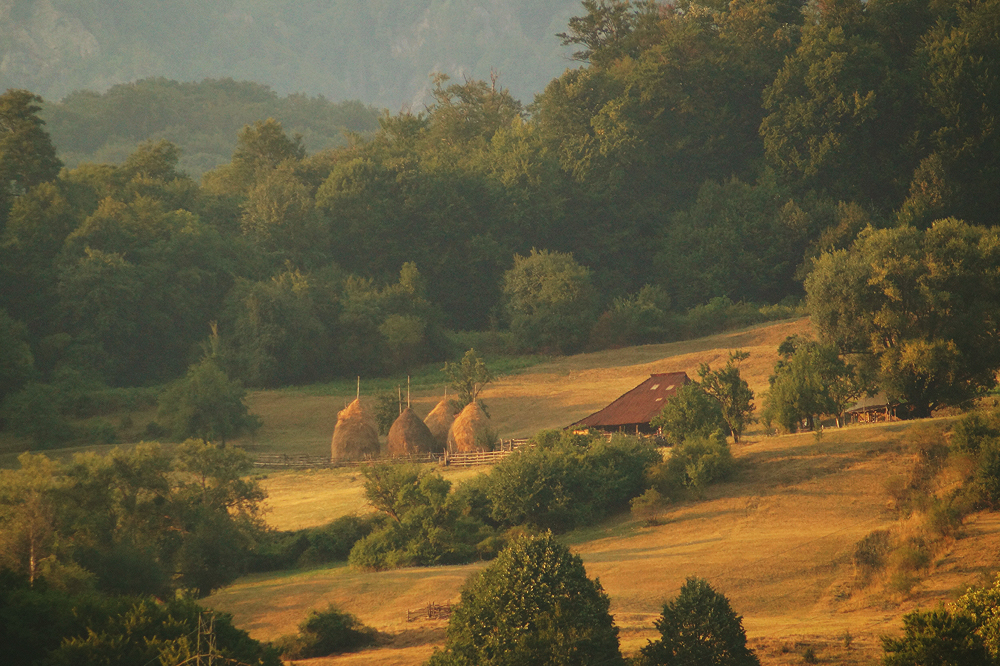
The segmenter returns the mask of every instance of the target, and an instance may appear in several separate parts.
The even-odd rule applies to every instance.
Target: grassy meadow
[[[593,413],[648,378],[651,373],[683,371],[696,380],[699,363],[709,363],[714,368],[724,364],[731,350],[742,349],[752,354],[742,366],[742,373],[757,394],[762,392],[778,358],[777,347],[788,335],[810,333],[809,319],[800,319],[687,341],[627,348],[549,359],[502,374],[482,392],[495,428],[503,438],[527,437],[543,429],[563,427]],[[356,397],[354,381],[251,393],[247,399],[251,410],[263,419],[263,427],[253,436],[234,441],[253,452],[288,452],[327,455],[338,412]],[[424,369],[411,389],[411,404],[418,415],[425,416],[444,397],[445,379],[442,372]],[[362,401],[376,389],[394,389],[398,381],[382,380],[368,382],[362,378]],[[405,398],[405,378],[401,382]]]
[[[892,489],[912,476],[919,457],[914,442],[941,439],[948,420],[937,420],[828,429],[820,434],[773,436],[751,431],[745,443],[733,448],[740,470],[732,481],[709,488],[700,500],[670,504],[652,527],[624,515],[562,537],[608,592],[625,654],[633,653],[655,636],[652,624],[664,601],[674,596],[688,576],[701,576],[728,596],[763,664],[799,664],[810,647],[821,664],[868,664],[879,659],[881,635],[899,632],[901,615],[918,607],[929,608],[953,598],[968,584],[982,584],[1000,565],[1000,516],[990,513],[971,514],[958,533],[934,542],[932,559],[901,578],[887,571],[865,576],[854,568],[854,546],[872,531],[884,529],[902,537],[920,534],[923,514],[899,511]],[[354,571],[345,565],[246,577],[206,599],[208,606],[234,614],[235,623],[265,641],[293,631],[309,611],[334,603],[384,633],[379,648],[303,664],[421,664],[444,639],[445,621],[406,622],[406,611],[434,602],[458,601],[462,584],[481,564],[371,573]],[[809,332],[808,320],[795,320],[692,341],[587,354],[547,361],[498,379],[483,392],[502,437],[527,436],[540,429],[564,426],[602,407],[655,372],[682,370],[696,378],[698,363],[722,364],[732,348],[752,353],[742,370],[758,396],[765,389],[779,343],[791,334]],[[357,471],[344,469],[270,473],[261,480],[269,494],[267,519],[275,528],[290,529],[322,524],[344,513],[368,511]],[[326,396],[290,390],[253,394],[253,407],[266,424],[249,445],[260,451],[326,452],[338,408],[354,395]],[[962,462],[957,458],[936,475],[931,493],[945,493],[957,480]],[[415,410],[425,414],[441,396],[425,388],[414,395]],[[441,470],[457,484],[482,470]]]

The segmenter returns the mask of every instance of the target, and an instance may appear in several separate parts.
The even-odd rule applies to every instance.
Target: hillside
[[[767,387],[768,379],[778,358],[777,347],[789,335],[810,333],[809,319],[799,319],[680,342],[642,346],[555,358],[512,375],[500,377],[483,391],[482,398],[488,405],[493,423],[501,438],[528,437],[543,429],[562,428],[601,408],[657,372],[682,371],[696,379],[699,363],[708,363],[714,367],[723,364],[732,350],[741,349],[750,353],[750,357],[742,366],[742,373],[758,396]],[[250,451],[327,454],[338,411],[354,398],[354,390],[332,395],[311,395],[307,389],[252,392],[248,400],[251,411],[261,416],[265,426],[252,438],[246,437],[236,441]],[[414,391],[411,399],[415,412],[425,416],[443,396],[445,378],[442,373],[440,389]]]
[[[555,36],[581,8],[576,0],[464,0],[460,2],[285,2],[234,2],[193,3],[179,0],[125,5],[104,0],[82,3],[65,0],[4,0],[0,2],[0,92],[8,87],[27,88],[55,101],[79,89],[103,91],[113,85],[151,77],[164,77],[184,81],[226,77],[268,84],[281,93],[307,93],[338,101],[353,99],[397,111],[408,106],[418,111],[429,95],[431,73],[441,72],[460,80],[464,77],[487,78],[494,69],[518,97],[528,102],[568,66],[568,51]]]
[[[939,420],[826,430],[821,434],[770,436],[755,431],[734,452],[740,463],[737,479],[709,489],[701,500],[670,505],[656,526],[648,527],[624,515],[563,537],[609,594],[625,653],[634,652],[653,636],[652,623],[664,601],[673,596],[688,576],[702,576],[727,595],[743,618],[750,641],[764,664],[798,664],[807,648],[812,648],[822,663],[869,664],[880,655],[879,635],[898,632],[901,615],[917,607],[929,608],[954,597],[966,584],[981,584],[997,567],[1000,521],[993,513],[971,514],[957,535],[937,543],[931,562],[914,573],[909,592],[886,571],[866,583],[851,560],[857,543],[876,529],[916,538],[923,515],[899,511],[891,493],[893,480],[911,478],[920,446],[942,439],[948,421]],[[363,573],[341,566],[245,578],[207,599],[211,607],[233,613],[237,624],[260,640],[291,632],[309,610],[334,603],[391,636],[377,650],[310,662],[316,664],[419,664],[444,640],[444,621],[405,622],[406,611],[434,602],[457,601],[464,579],[480,565]],[[655,370],[680,369],[692,373],[698,361],[715,362],[736,346],[751,351],[745,374],[758,393],[766,382],[776,345],[789,333],[808,331],[808,320],[797,320],[685,343],[658,345],[561,358],[498,381],[487,395],[497,423],[511,435],[562,425],[611,400]],[[269,524],[288,529],[321,524],[339,515],[367,511],[356,471],[348,470],[270,473],[263,481],[270,494]],[[337,400],[284,392],[254,395],[256,407],[268,409],[268,428],[255,445],[294,450],[322,432],[321,417],[307,423],[297,419]],[[931,492],[943,492],[955,481],[946,468]],[[444,470],[445,477],[459,483],[477,471]]]

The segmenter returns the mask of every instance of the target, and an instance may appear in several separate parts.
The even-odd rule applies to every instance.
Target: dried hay
[[[437,442],[429,429],[410,407],[407,407],[392,424],[388,434],[388,452],[390,456],[403,456],[441,451],[442,447],[438,446]]]
[[[362,407],[361,402],[357,398],[339,413],[332,440],[331,451],[332,460],[356,460],[377,457],[379,453],[379,443],[376,422],[369,412]]]
[[[444,451],[447,444],[449,431],[455,419],[457,411],[449,400],[446,398],[440,401],[424,420],[424,422],[437,442],[437,450]]]
[[[447,443],[448,451],[452,453],[460,453],[492,450],[496,441],[496,433],[491,429],[489,419],[477,402],[472,402],[465,407],[455,419],[449,431]]]

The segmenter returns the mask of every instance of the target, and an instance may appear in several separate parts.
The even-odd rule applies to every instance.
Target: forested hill
[[[413,106],[417,111],[429,97],[431,72],[441,72],[461,81],[464,77],[485,78],[495,69],[516,97],[529,101],[568,66],[568,51],[556,36],[579,9],[578,0],[340,0],[333,2],[311,0],[220,0],[209,2],[174,0],[123,3],[109,0],[0,0],[0,91],[11,87],[28,89],[55,101],[77,89],[104,90],[115,84],[159,76],[184,81],[226,77],[265,83],[281,94],[301,92],[338,101],[355,99],[394,111]]]
[[[300,135],[310,152],[346,146],[349,135],[367,136],[378,129],[379,110],[356,101],[332,102],[322,97],[292,94],[283,97],[262,84],[224,79],[187,84],[158,77],[114,86],[104,93],[77,90],[58,102],[49,102],[43,108],[43,117],[60,159],[70,168],[84,162],[121,164],[143,141],[166,139],[180,148],[177,168],[195,178],[229,160],[236,146],[237,133],[243,127],[260,119],[275,118],[291,135]]]
[[[63,131],[55,114],[46,126],[38,96],[18,89],[0,95],[0,395],[11,396],[1,418],[30,425],[54,420],[26,417],[83,385],[140,386],[170,381],[208,352],[233,376],[252,386],[281,386],[336,377],[396,373],[487,341],[524,351],[566,352],[672,339],[687,334],[692,313],[703,317],[740,303],[776,304],[803,296],[844,353],[875,354],[885,346],[917,375],[907,386],[939,386],[941,376],[971,376],[971,388],[981,389],[1000,365],[997,211],[1000,207],[1000,48],[1000,0],[947,5],[930,0],[828,0],[803,8],[797,0],[740,0],[719,6],[588,0],[565,29],[581,63],[551,81],[529,109],[494,80],[438,81],[426,110],[380,116],[378,129],[339,148],[319,151],[278,119],[260,119],[238,131],[229,160],[194,180],[179,167],[179,147],[165,140],[143,143],[118,165],[86,164],[64,169],[51,139]],[[162,113],[196,99],[195,88],[152,79],[121,91],[177,94]],[[105,108],[79,117],[96,126],[133,96],[78,97]],[[250,84],[232,84],[267,99],[279,109],[281,100]],[[205,101],[227,84],[205,84]],[[80,404],[66,398],[60,406],[68,414]],[[930,338],[916,334],[929,321]]]

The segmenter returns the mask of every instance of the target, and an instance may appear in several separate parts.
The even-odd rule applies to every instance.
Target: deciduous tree
[[[759,661],[752,649],[748,648],[741,617],[731,607],[727,597],[714,590],[705,579],[689,578],[681,590],[677,598],[665,603],[661,617],[654,623],[661,637],[642,648],[638,663],[644,666],[670,666],[676,664],[702,664],[716,666],[759,666]]]
[[[752,421],[754,393],[746,381],[740,376],[739,363],[749,358],[749,353],[739,350],[731,353],[729,359],[724,367],[713,371],[708,364],[703,363],[699,365],[698,372],[703,390],[721,405],[723,417],[733,437],[735,443],[739,443],[739,439],[746,426]]]
[[[599,582],[588,579],[580,558],[547,534],[539,537],[521,537],[504,549],[494,562],[467,582],[449,623],[447,641],[443,651],[435,652],[430,661],[431,666],[559,663],[568,666],[624,663],[619,651],[618,631],[609,613],[609,600]]]
[[[823,342],[835,345],[841,353],[856,355],[857,363],[877,375],[879,386],[893,399],[907,401],[917,416],[925,416],[938,406],[959,404],[994,386],[1000,363],[1000,340],[996,335],[1000,305],[1000,279],[993,268],[1000,262],[1000,238],[997,231],[946,218],[925,231],[907,227],[863,231],[849,249],[822,254],[806,281],[807,303]]]

